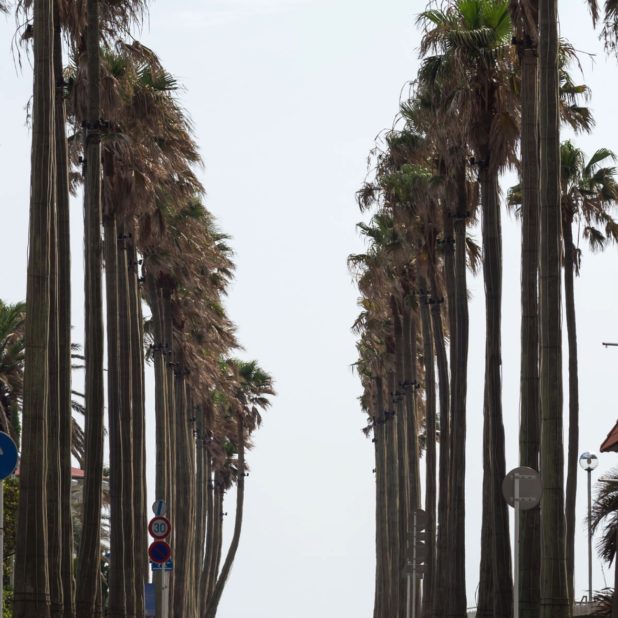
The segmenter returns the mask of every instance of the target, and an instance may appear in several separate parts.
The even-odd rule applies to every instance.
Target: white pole
[[[166,570],[164,566],[163,575],[163,590],[164,592],[163,596],[164,600],[163,605],[163,618],[168,618],[169,614],[169,590],[170,572]]]
[[[519,557],[520,515],[520,477],[518,473],[514,473],[514,510],[515,514],[514,535],[514,587],[513,596],[514,610],[513,614],[514,618],[519,618],[519,588],[518,584],[519,580]]]

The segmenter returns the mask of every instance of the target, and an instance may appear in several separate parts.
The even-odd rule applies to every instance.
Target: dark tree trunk
[[[85,312],[85,363],[86,367],[85,388],[87,416],[85,429],[86,453],[86,464],[82,532],[78,571],[80,575],[77,584],[77,615],[81,618],[90,618],[101,615],[100,564],[100,524],[103,459],[103,425],[104,403],[103,374],[103,332],[101,274],[101,138],[99,124],[101,118],[100,101],[99,4],[96,0],[87,0],[87,32],[86,36],[88,87],[88,114],[86,132],[86,178],[84,190]]]
[[[506,474],[504,433],[501,394],[501,308],[502,286],[502,245],[497,173],[489,165],[489,153],[485,154],[480,170],[483,249],[483,268],[485,287],[486,311],[485,386],[485,423],[489,424],[490,439],[489,466],[491,478],[491,501],[484,506],[492,509],[492,553],[494,593],[494,615],[509,618],[512,614],[512,582],[508,506],[502,496],[501,485]]]
[[[427,554],[425,574],[423,582],[423,597],[422,614],[423,618],[430,618],[433,612],[435,571],[435,538],[436,524],[435,520],[436,506],[436,402],[435,385],[434,350],[429,308],[429,303],[433,300],[434,306],[438,306],[435,297],[430,299],[425,281],[421,280],[422,288],[420,302],[423,344],[423,357],[425,373],[426,450],[426,481],[425,510],[428,516],[427,535]]]
[[[543,493],[541,504],[542,538],[541,565],[541,618],[565,618],[570,614],[566,569],[564,498],[563,410],[561,316],[561,252],[560,151],[559,104],[557,0],[540,0],[539,5],[540,36],[539,53],[540,81],[539,93],[540,143],[540,305],[541,365],[540,382],[542,425],[541,436],[541,471],[543,478]]]
[[[449,494],[450,498],[450,509],[448,514],[447,527],[449,554],[449,569],[447,614],[448,618],[461,618],[466,616],[465,526],[465,469],[467,370],[469,327],[467,287],[466,276],[466,233],[467,201],[465,164],[457,170],[456,182],[457,192],[457,207],[454,227],[455,241],[454,278],[454,325],[455,330],[451,334],[451,345],[453,352],[451,358],[451,438]],[[448,280],[448,263],[445,256],[445,266]]]
[[[47,484],[47,463],[45,455],[47,448],[48,363],[50,296],[50,220],[54,207],[54,120],[53,3],[48,0],[35,0],[33,9],[34,47],[34,73],[30,211],[25,337],[25,354],[21,474],[16,544],[14,618],[28,618],[32,616],[47,618],[50,614],[46,488]]]
[[[245,469],[244,448],[244,433],[242,417],[238,416],[238,472],[236,507],[234,529],[232,539],[223,565],[215,586],[205,614],[205,618],[215,618],[221,597],[238,548],[242,526],[244,499],[244,489],[245,481],[244,473]]]
[[[143,321],[140,286],[138,280],[138,257],[135,248],[135,229],[130,227],[127,253],[130,265],[128,281],[129,289],[131,344],[131,393],[133,448],[132,469],[134,485],[134,536],[133,541],[135,561],[135,581],[136,615],[141,617],[144,613],[144,585],[148,577],[147,544],[147,521],[145,451],[145,403],[144,380],[144,344]]]
[[[379,618],[384,615],[388,615],[386,600],[385,582],[388,559],[387,555],[388,547],[385,536],[386,532],[386,508],[384,450],[384,423],[382,393],[382,379],[376,375],[374,379],[374,390],[375,406],[372,410],[373,416],[373,438],[375,449],[376,514],[376,576],[374,610],[374,618]]]
[[[521,113],[522,117],[521,142],[522,174],[522,238],[521,297],[522,315],[521,332],[520,401],[520,465],[539,470],[540,420],[539,367],[538,273],[539,253],[539,188],[538,165],[538,89],[536,44],[533,44],[531,34],[525,34],[529,27],[524,29],[524,39],[520,53],[521,73]],[[540,525],[540,508],[521,512],[520,519],[520,563],[519,586],[520,610],[522,618],[538,618],[540,613],[540,550],[541,544]],[[537,8],[532,1],[531,8],[536,23]]]
[[[118,234],[115,213],[106,211],[104,219],[104,246],[106,279],[107,327],[107,373],[109,444],[109,453],[110,473],[109,477],[110,493],[110,563],[108,585],[109,586],[107,615],[116,618],[123,618],[127,615],[125,582],[127,578],[125,553],[126,547],[125,542],[123,508],[123,475],[125,471],[123,464],[123,440],[121,410],[121,365],[120,354],[118,269],[120,268],[118,250]]]
[[[73,618],[75,611],[75,586],[73,558],[73,532],[71,502],[72,401],[71,386],[71,284],[69,186],[65,112],[61,30],[58,15],[58,0],[55,5],[55,15],[54,62],[56,81],[55,110],[56,188],[57,242],[58,266],[58,321],[59,355],[58,359],[60,458],[60,502],[62,534],[62,559],[61,572],[64,610],[63,617]]]
[[[566,496],[565,507],[566,541],[567,580],[571,607],[575,601],[573,580],[574,574],[574,541],[576,525],[576,504],[579,439],[579,405],[577,335],[574,290],[575,254],[576,249],[573,243],[572,230],[572,216],[568,213],[563,223],[564,254],[565,303],[569,361],[569,423],[567,469]]]
[[[58,266],[57,237],[57,210],[55,204],[50,213],[49,223],[50,273],[49,286],[50,296],[48,366],[48,424],[47,447],[47,502],[49,581],[52,618],[57,618],[63,616],[62,557],[62,516],[60,496],[60,409],[59,375],[58,370],[59,363]]]
[[[117,374],[119,394],[118,429],[121,438],[119,442],[121,450],[120,464],[122,470],[120,475],[122,531],[124,581],[126,614],[130,618],[136,615],[136,569],[134,517],[135,500],[133,472],[134,446],[132,411],[132,394],[131,305],[129,293],[129,271],[128,248],[127,244],[128,236],[124,222],[119,221],[117,231],[117,252],[118,262],[116,271],[118,300],[118,365]],[[112,369],[108,366],[108,372]]]

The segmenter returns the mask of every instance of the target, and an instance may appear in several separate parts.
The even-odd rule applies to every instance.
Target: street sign
[[[162,564],[168,561],[171,556],[171,547],[165,541],[157,540],[150,544],[148,551],[148,555],[151,561],[155,563]]]
[[[157,499],[152,505],[152,511],[155,516],[163,516],[166,514],[167,510],[165,501],[162,499]]]
[[[503,480],[502,486],[502,490],[504,498],[510,506],[514,508],[516,496],[515,480],[517,476],[519,488],[518,501],[518,508],[522,510],[529,510],[536,507],[539,503],[542,495],[542,485],[539,473],[534,469],[527,467],[519,467],[510,471]]]
[[[163,564],[155,563],[156,562],[151,562],[150,565],[151,565],[151,569],[153,572],[156,571],[162,571],[163,569]]]
[[[17,446],[11,437],[7,434],[3,432],[0,432],[0,480],[3,480],[13,474],[17,465],[18,457]]]
[[[155,539],[159,540],[164,539],[170,534],[171,529],[171,525],[169,521],[166,517],[158,516],[151,519],[148,526],[148,531],[151,536]]]
[[[165,571],[172,571],[173,569],[173,561],[171,558],[163,565]]]

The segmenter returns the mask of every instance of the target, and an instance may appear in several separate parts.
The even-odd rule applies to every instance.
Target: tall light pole
[[[596,455],[589,452],[584,452],[579,459],[579,463],[582,469],[587,472],[588,480],[588,586],[589,594],[588,599],[589,603],[592,603],[592,537],[591,514],[592,501],[591,478],[591,473],[598,465],[598,459]]]

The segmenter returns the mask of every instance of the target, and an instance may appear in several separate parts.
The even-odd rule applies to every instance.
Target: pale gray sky
[[[227,306],[248,354],[274,374],[279,395],[256,438],[247,486],[246,515],[240,549],[220,609],[221,618],[368,618],[372,615],[374,555],[374,493],[372,444],[359,432],[365,421],[356,402],[360,386],[349,367],[356,357],[350,327],[357,313],[355,290],[346,269],[346,255],[363,249],[354,227],[359,218],[353,195],[365,176],[367,154],[377,133],[392,124],[403,83],[414,77],[419,36],[413,23],[424,2],[396,0],[378,2],[343,0],[161,0],[154,2],[141,40],[153,48],[186,88],[181,99],[192,117],[206,166],[203,177],[208,193],[207,205],[233,239],[238,269]],[[581,451],[597,449],[617,417],[613,386],[618,378],[618,351],[602,349],[601,341],[618,339],[617,249],[610,247],[604,256],[585,255],[576,290],[579,327],[581,414]],[[0,298],[15,301],[25,297],[25,286],[30,137],[24,120],[31,84],[29,68],[17,74],[9,52],[15,22],[0,17],[1,89],[0,181],[4,222],[0,256]],[[478,577],[481,489],[481,441],[484,302],[482,279],[472,280],[468,432],[467,579],[469,604],[473,603]],[[561,1],[562,32],[578,49],[598,54],[593,62],[582,58],[598,127],[593,135],[576,140],[588,153],[601,146],[618,149],[615,120],[617,61],[607,61],[593,32],[583,1]],[[508,469],[517,465],[519,334],[519,224],[504,215],[504,402]],[[581,595],[586,587],[585,503],[585,473],[580,474],[576,591]],[[81,341],[81,205],[74,203],[75,337]],[[598,476],[618,461],[613,454],[601,456]],[[605,585],[600,568],[595,562],[595,588]],[[230,495],[228,525],[232,525],[233,502]]]

